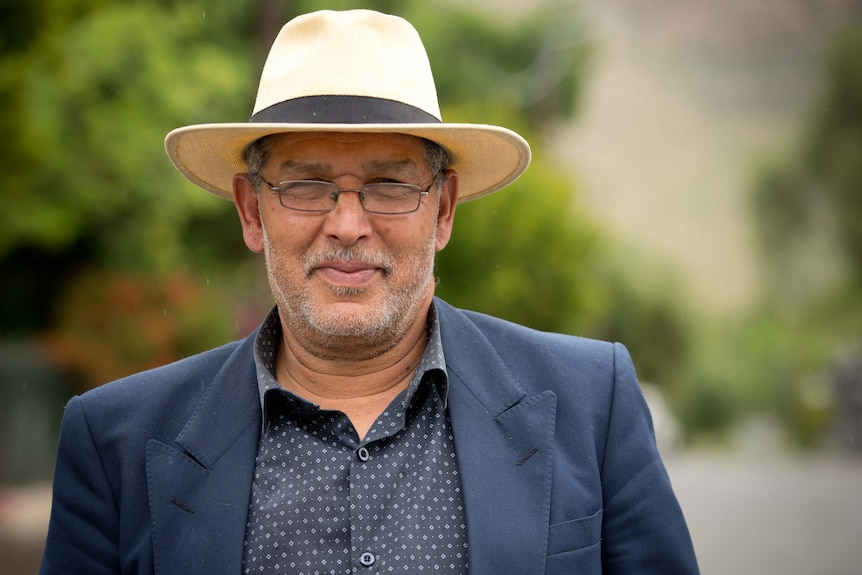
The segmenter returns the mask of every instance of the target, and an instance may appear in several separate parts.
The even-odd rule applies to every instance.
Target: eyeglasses
[[[334,210],[339,196],[343,192],[355,192],[359,194],[361,205],[369,213],[393,215],[412,213],[418,210],[421,202],[421,197],[428,194],[433,182],[423,189],[419,186],[401,183],[377,182],[366,184],[361,189],[341,188],[331,182],[316,180],[298,180],[286,181],[273,185],[262,179],[265,185],[278,195],[282,206],[297,211],[323,213]]]

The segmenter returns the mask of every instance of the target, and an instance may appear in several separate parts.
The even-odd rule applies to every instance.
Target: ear
[[[436,228],[436,240],[435,249],[439,252],[447,245],[451,236],[453,226],[458,194],[458,174],[453,170],[448,170],[444,176],[444,180],[439,192],[439,204]]]
[[[245,174],[236,174],[233,178],[233,198],[242,227],[245,244],[252,252],[262,253],[264,248],[263,235],[263,226],[260,213],[258,193]]]

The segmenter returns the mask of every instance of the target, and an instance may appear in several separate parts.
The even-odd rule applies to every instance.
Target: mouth
[[[329,283],[338,286],[357,288],[365,286],[379,274],[385,275],[383,268],[369,263],[361,262],[327,262],[316,267],[313,272],[319,275]]]
[[[317,275],[332,286],[354,289],[361,289],[365,287],[378,276],[385,278],[391,274],[392,267],[388,257],[384,254],[371,253],[354,248],[338,248],[315,254],[306,259],[304,267],[308,278]]]

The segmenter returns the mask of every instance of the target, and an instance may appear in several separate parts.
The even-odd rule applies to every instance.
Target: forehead
[[[288,163],[293,165],[300,164],[323,166],[342,167],[346,165],[367,167],[377,165],[385,165],[411,167],[415,169],[427,167],[424,142],[421,138],[403,134],[381,133],[344,133],[313,132],[309,133],[288,133],[273,135],[270,160],[278,165]]]

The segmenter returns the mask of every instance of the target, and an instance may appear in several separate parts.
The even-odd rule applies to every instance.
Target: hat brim
[[[166,136],[165,147],[170,160],[187,179],[206,190],[224,199],[232,199],[233,176],[247,170],[241,154],[248,144],[264,136],[281,133],[318,132],[363,133],[394,133],[412,135],[433,141],[445,148],[450,154],[450,167],[459,173],[459,202],[474,199],[503,188],[523,173],[529,165],[531,154],[529,144],[517,133],[502,127],[479,124],[390,124],[240,123],[222,123],[187,126],[173,130]]]

